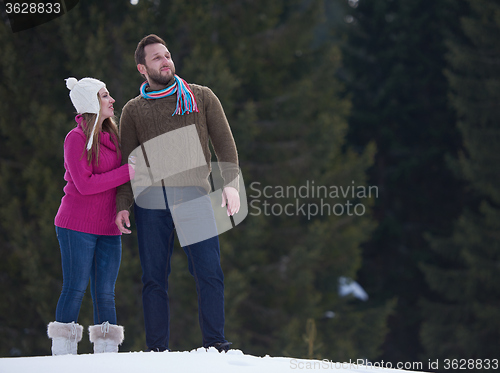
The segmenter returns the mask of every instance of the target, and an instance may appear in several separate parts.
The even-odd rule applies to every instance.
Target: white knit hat
[[[86,113],[99,114],[100,110],[100,105],[98,95],[99,90],[106,87],[105,83],[93,78],[84,78],[78,81],[75,77],[69,77],[71,78],[65,79],[67,88],[70,90],[70,97],[73,104],[78,113],[81,114]],[[87,147],[88,151],[92,146],[94,133],[98,120],[98,115],[97,115]]]

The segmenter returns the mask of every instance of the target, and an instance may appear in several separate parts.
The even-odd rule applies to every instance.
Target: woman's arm
[[[99,174],[94,174],[92,166],[88,164],[87,158],[84,156],[82,157],[83,150],[85,149],[85,138],[79,134],[71,131],[66,138],[64,145],[64,157],[66,166],[77,189],[83,195],[90,195],[100,193],[116,187],[129,181],[131,177],[129,170],[130,166],[126,164],[110,171]]]

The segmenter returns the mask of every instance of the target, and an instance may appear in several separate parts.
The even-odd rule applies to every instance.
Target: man
[[[224,288],[218,237],[216,233],[205,235],[206,240],[192,239],[191,235],[196,235],[200,224],[214,227],[214,218],[208,194],[211,188],[208,180],[211,156],[208,144],[210,138],[219,162],[224,162],[221,171],[224,182],[222,205],[227,205],[227,214],[232,215],[238,212],[240,205],[238,189],[238,162],[237,151],[231,131],[220,102],[209,88],[187,83],[175,74],[175,65],[164,41],[156,35],[148,35],[139,42],[135,54],[137,69],[148,80],[141,87],[141,94],[128,102],[123,109],[120,121],[120,132],[123,164],[131,153],[144,155],[146,175],[170,174],[174,177],[161,176],[161,181],[151,179],[151,188],[132,191],[133,184],[128,183],[118,188],[116,224],[123,233],[130,233],[129,209],[135,198],[134,212],[137,229],[140,258],[143,272],[143,303],[148,351],[168,351],[169,331],[168,279],[174,238],[174,227],[188,259],[189,269],[195,280],[198,297],[199,318],[204,348],[215,347],[220,351],[228,351],[230,343],[224,338]],[[199,159],[201,154],[204,166],[190,169],[170,170],[186,159]],[[153,157],[162,161],[170,161],[169,166],[159,172],[153,164]],[[198,216],[208,216],[198,225],[190,225],[190,220],[199,220]],[[167,138],[175,140],[167,145],[156,140]],[[184,207],[189,205],[191,210],[182,217]],[[192,142],[192,132],[199,138]],[[136,169],[136,180],[141,171]],[[191,143],[183,141],[190,138]],[[177,156],[178,161],[171,161]]]

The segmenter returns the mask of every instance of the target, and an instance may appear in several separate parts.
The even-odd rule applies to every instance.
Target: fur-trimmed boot
[[[121,345],[124,339],[124,330],[123,326],[113,325],[106,321],[102,324],[97,325],[89,326],[89,337],[94,346],[94,353],[118,352],[118,346]]]
[[[47,331],[48,337],[52,339],[52,356],[70,354],[77,355],[77,343],[82,340],[83,327],[75,322],[67,323],[63,323],[55,321],[48,324]]]

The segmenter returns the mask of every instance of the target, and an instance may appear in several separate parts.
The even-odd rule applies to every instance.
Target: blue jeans
[[[56,309],[56,321],[64,323],[77,322],[83,297],[90,278],[91,293],[93,304],[93,310],[94,324],[100,324],[107,321],[111,324],[116,324],[115,293],[115,285],[121,260],[121,236],[111,236],[90,234],[62,228],[56,226],[56,232],[60,245],[62,263],[63,279],[62,291]]]
[[[169,348],[169,318],[168,279],[171,269],[170,262],[174,244],[174,221],[165,195],[165,203],[167,208],[160,209],[142,208],[136,203],[134,207],[135,219],[137,228],[139,252],[143,274],[142,278],[143,286],[143,301],[146,335],[146,342],[149,349],[162,351]],[[207,347],[219,342],[226,342],[224,335],[224,278],[220,263],[220,253],[218,235],[208,239],[182,247],[188,259],[188,268],[195,281],[197,291],[199,320],[203,339],[203,346]],[[168,201],[172,202],[175,198],[175,205],[182,206],[182,200],[191,200],[194,194],[200,193],[200,188],[190,187],[168,188]],[[206,194],[202,199],[206,198],[206,205],[210,204],[210,197]]]

